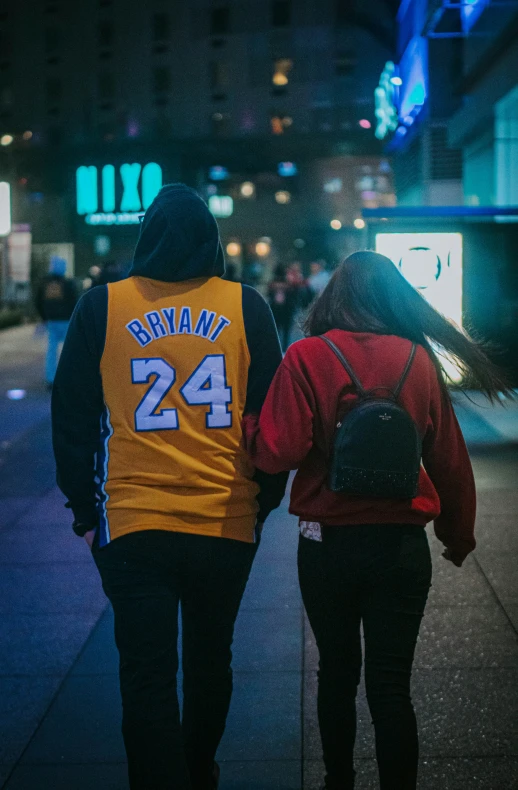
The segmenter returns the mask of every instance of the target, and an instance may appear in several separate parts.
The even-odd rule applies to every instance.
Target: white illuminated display
[[[233,200],[231,196],[221,195],[212,195],[208,201],[209,209],[215,217],[222,218],[227,218],[233,214]]]
[[[376,251],[391,259],[405,278],[428,300],[433,307],[458,326],[462,327],[463,253],[462,233],[378,233],[376,237]],[[445,366],[449,375],[455,380],[459,379],[458,372],[451,363],[446,362]]]
[[[0,182],[0,236],[5,236],[9,234],[11,230],[11,192],[9,183],[5,182]]]

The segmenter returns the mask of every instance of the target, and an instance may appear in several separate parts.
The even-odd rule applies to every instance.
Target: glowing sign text
[[[94,166],[80,166],[76,172],[76,200],[77,214],[85,215],[87,224],[126,224],[139,221],[137,214],[133,220],[132,215],[149,207],[162,185],[162,169],[158,164],[151,162],[142,167],[139,163],[124,164],[119,167],[119,179],[116,178],[116,168],[110,164],[104,166],[101,171],[101,193],[99,197],[99,179],[98,168]],[[120,196],[118,205],[116,199]],[[98,213],[101,207],[103,213]]]

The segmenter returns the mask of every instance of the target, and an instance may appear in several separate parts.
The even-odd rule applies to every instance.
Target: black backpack
[[[409,414],[397,402],[415,356],[416,348],[414,344],[402,375],[394,391],[384,386],[365,391],[349,363],[338,347],[328,337],[320,336],[337,357],[347,372],[358,393],[358,402],[337,425],[333,448],[328,484],[331,491],[369,498],[412,499],[417,495],[422,449],[422,441],[416,426]],[[386,390],[391,396],[382,398],[374,395],[380,390]]]

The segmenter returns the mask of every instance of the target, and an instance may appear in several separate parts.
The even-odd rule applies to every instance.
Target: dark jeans
[[[360,628],[363,623],[365,651],[365,679],[367,698],[375,731],[377,757],[381,790],[415,790],[417,780],[418,746],[417,724],[410,694],[410,680],[415,647],[431,581],[431,558],[425,529],[418,525],[383,525],[324,526],[322,543],[300,537],[298,558],[300,583],[304,603],[319,649],[318,713],[326,771],[326,787],[344,790],[354,787],[353,753],[356,733],[356,694],[361,675],[362,657]]]
[[[123,709],[123,734],[127,755],[131,790],[209,790],[212,786],[212,772],[215,755],[224,730],[232,692],[231,649],[234,625],[256,551],[256,545],[227,539],[153,530],[123,536],[101,549],[94,547],[93,554],[102,579],[103,588],[112,604],[115,616],[115,638],[120,655],[120,681]],[[182,611],[183,675],[184,704],[181,724],[177,690],[178,652],[177,648],[179,603]]]

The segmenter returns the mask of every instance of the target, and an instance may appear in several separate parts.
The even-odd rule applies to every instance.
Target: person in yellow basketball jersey
[[[129,279],[93,289],[82,297],[73,315],[54,383],[52,404],[53,440],[59,485],[74,513],[74,531],[87,539],[115,614],[115,638],[119,652],[124,734],[131,790],[211,790],[217,787],[219,771],[214,757],[224,729],[232,691],[231,652],[234,624],[258,544],[261,526],[270,511],[281,503],[287,476],[257,473],[243,450],[241,424],[243,414],[259,411],[282,355],[271,311],[255,289],[222,279],[224,260],[216,221],[198,194],[182,184],[164,185],[144,216]],[[178,610],[181,603],[184,691],[183,715],[180,721],[176,682],[178,663]]]

